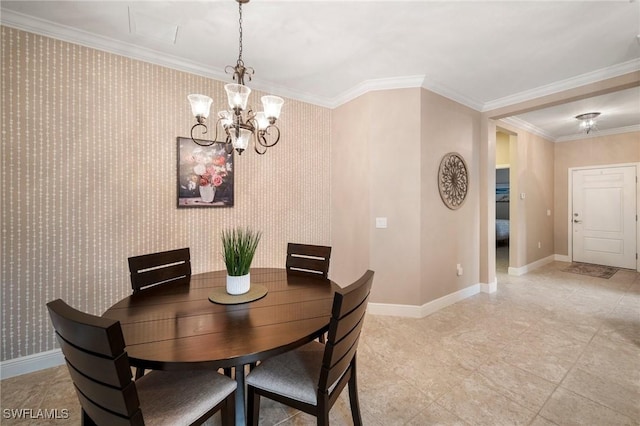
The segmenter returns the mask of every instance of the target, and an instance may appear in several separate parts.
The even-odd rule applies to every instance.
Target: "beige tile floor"
[[[568,264],[556,262],[520,277],[506,276],[506,263],[498,258],[498,291],[492,295],[478,294],[422,319],[412,319],[368,315],[359,348],[359,392],[364,424],[374,426],[407,425],[640,425],[640,274],[623,269],[608,280],[561,272]],[[79,407],[65,366],[0,381],[2,408],[69,409],[71,418],[56,424],[79,424]],[[313,417],[263,399],[260,425],[315,425]],[[351,425],[347,392],[345,391],[330,413],[333,425]],[[56,422],[22,422],[1,418],[1,424],[52,424]],[[208,423],[219,424],[218,418]]]

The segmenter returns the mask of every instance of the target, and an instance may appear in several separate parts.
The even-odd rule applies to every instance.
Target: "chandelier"
[[[239,55],[235,66],[227,66],[224,71],[233,75],[234,83],[226,84],[225,88],[229,109],[218,112],[215,124],[215,135],[213,140],[199,140],[194,135],[194,130],[200,127],[204,136],[208,131],[206,121],[209,116],[211,106],[213,102],[212,98],[201,94],[190,94],[188,98],[196,122],[191,129],[191,137],[193,142],[201,146],[209,146],[215,143],[226,143],[228,153],[235,149],[240,155],[246,149],[252,139],[255,151],[259,154],[264,154],[267,149],[277,144],[280,138],[280,129],[274,124],[279,117],[284,100],[276,96],[263,96],[261,100],[265,111],[254,112],[247,104],[251,89],[245,85],[245,78],[250,81],[255,69],[245,66],[242,57],[243,49],[242,40],[242,5],[250,0],[236,0],[239,6]],[[224,141],[218,141],[218,129],[219,125],[224,130],[226,137]]]
[[[591,113],[586,113],[575,116],[576,119],[580,120],[580,129],[588,134],[593,130],[596,129],[596,118],[602,113],[598,112],[589,112]]]

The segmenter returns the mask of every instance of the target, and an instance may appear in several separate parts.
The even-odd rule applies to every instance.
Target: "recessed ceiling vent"
[[[130,34],[142,37],[161,41],[168,44],[175,44],[179,27],[178,24],[169,22],[149,15],[139,11],[129,6],[128,8],[129,16],[129,26]]]

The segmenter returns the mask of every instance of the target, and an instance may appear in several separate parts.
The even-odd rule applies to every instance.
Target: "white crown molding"
[[[424,75],[377,79],[364,81],[332,99],[295,91],[265,82],[255,81],[251,85],[256,89],[324,107],[335,108],[370,91],[422,87],[475,110],[480,111],[487,111],[530,100],[554,93],[640,70],[640,58],[627,62],[505,97],[484,103],[475,100],[435,82],[427,81]],[[222,81],[228,80],[229,76],[221,69],[214,69],[170,55],[113,39],[16,12],[0,7],[0,23],[6,26],[108,52],[170,68]]]
[[[482,111],[489,111],[538,98],[548,95],[576,88],[581,86],[616,77],[640,70],[640,57],[626,62],[573,77],[550,84],[521,92],[491,101],[486,102],[482,107]]]
[[[612,129],[603,130],[601,131],[597,130],[588,134],[584,133],[580,133],[568,136],[564,136],[557,138],[555,142],[564,142],[578,140],[588,139],[619,134],[635,132],[640,132],[640,125],[634,125]]]
[[[337,96],[331,99],[328,106],[331,108],[335,108],[372,91],[387,90],[421,87],[424,80],[424,75],[418,75],[412,76],[366,80]]]
[[[426,78],[422,85],[422,87],[435,93],[466,106],[477,111],[482,111],[484,106],[481,102],[472,99],[454,90],[444,86],[432,81],[427,82]]]
[[[556,137],[550,134],[530,123],[517,117],[513,116],[511,117],[507,117],[500,120],[505,123],[515,127],[529,132],[544,138],[555,143]]]
[[[169,68],[222,81],[229,80],[229,75],[222,69],[213,69],[185,59],[141,47],[134,44],[122,42],[108,37],[101,36],[6,9],[0,8],[0,23],[5,26],[29,32],[75,44],[107,52]],[[285,97],[326,107],[330,107],[331,103],[329,99],[293,91],[284,87],[275,86],[266,82],[252,81],[252,88],[279,95]]]

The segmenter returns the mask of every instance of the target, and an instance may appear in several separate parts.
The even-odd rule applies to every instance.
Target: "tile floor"
[[[368,315],[359,348],[359,393],[364,424],[374,426],[411,425],[640,425],[640,274],[622,269],[608,280],[561,272],[566,263],[555,262],[521,277],[506,276],[506,263],[498,258],[498,291],[492,295],[478,294],[422,319],[412,319]],[[70,420],[57,420],[58,424],[79,424],[79,407],[65,366],[0,381],[2,408],[69,409]],[[316,419],[263,398],[260,425],[312,425]],[[351,425],[346,389],[330,414],[332,425]],[[22,422],[1,418],[2,424],[52,424],[56,422]],[[218,424],[220,419],[215,418],[209,423]]]

